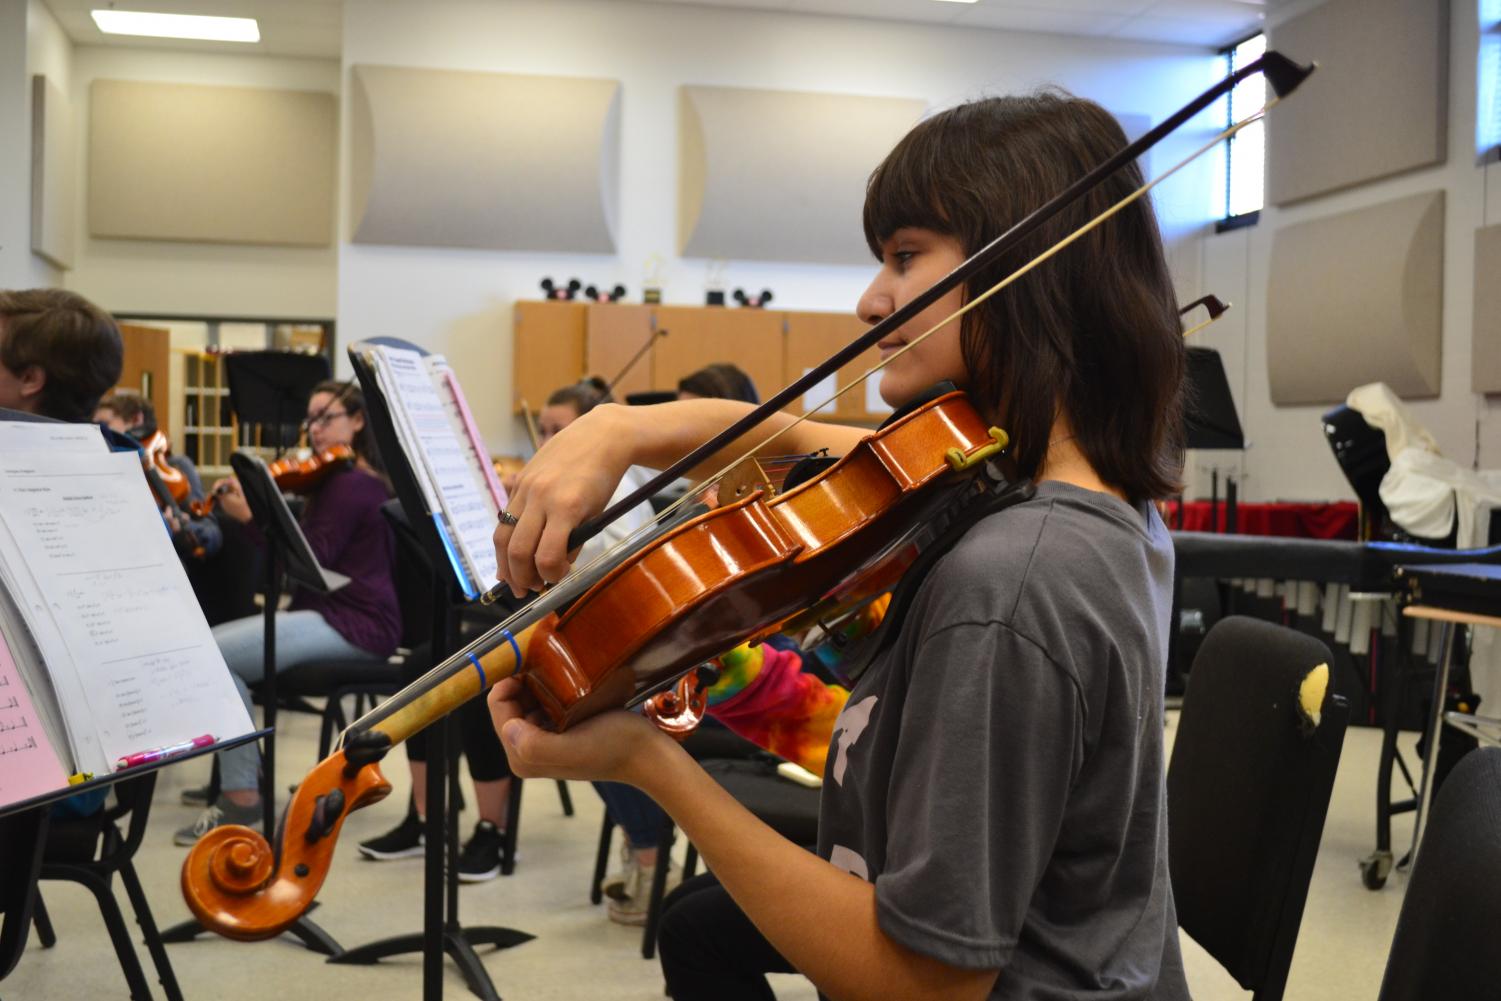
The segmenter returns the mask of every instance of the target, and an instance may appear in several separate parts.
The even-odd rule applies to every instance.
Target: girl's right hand
[[[571,423],[546,443],[519,473],[514,490],[510,490],[507,511],[518,520],[514,525],[499,524],[493,535],[500,581],[508,585],[516,597],[561,579],[567,573],[574,555],[567,550],[567,537],[576,526],[603,511],[632,461],[632,408],[616,405],[601,405]]]
[[[213,492],[217,497],[218,508],[227,516],[242,524],[250,523],[252,515],[237,478],[230,477],[219,481],[213,486]]]

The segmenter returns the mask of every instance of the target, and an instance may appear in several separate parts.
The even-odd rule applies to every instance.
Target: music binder
[[[109,452],[97,427],[0,421],[0,614],[0,806],[35,797],[69,776],[111,774],[117,760],[150,748],[174,745],[206,733],[230,740],[253,729],[148,488],[136,453]]]

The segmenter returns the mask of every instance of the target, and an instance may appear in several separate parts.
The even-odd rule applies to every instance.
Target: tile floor
[[[553,782],[534,781],[525,788],[518,868],[513,876],[462,888],[460,917],[469,924],[503,924],[533,933],[536,939],[513,949],[485,954],[485,965],[502,996],[512,1001],[583,998],[658,1001],[663,997],[658,966],[639,957],[640,931],[611,924],[586,894],[602,814],[598,799],[584,783],[571,785],[578,814],[564,818]],[[1374,777],[1380,733],[1357,727],[1348,736],[1286,995],[1292,1001],[1362,1001],[1376,997],[1406,878],[1396,874],[1381,893],[1361,886],[1356,860],[1373,848]],[[168,949],[187,1001],[266,1001],[281,998],[375,1001],[421,997],[421,962],[416,955],[370,967],[332,966],[288,938],[250,945],[209,937]],[[350,817],[314,918],[346,947],[421,928],[421,860],[374,863],[360,859],[353,845],[394,825],[407,795],[404,758],[398,752],[388,775],[396,788],[390,800]],[[17,968],[0,985],[4,1001],[126,998],[125,985],[92,897],[74,884],[53,883],[42,886],[60,941],[50,951],[39,948],[34,934]],[[178,889],[178,872],[184,850],[171,845],[171,832],[192,819],[195,811],[178,804],[179,789],[204,782],[206,764],[192,761],[163,772],[138,868],[159,923],[168,925],[187,916]],[[1215,962],[1185,938],[1190,984],[1198,1001],[1248,998]],[[316,748],[315,719],[288,713],[278,756],[284,773],[312,764]],[[812,1001],[817,995],[800,976],[778,976],[772,984],[783,1001]],[[471,996],[453,965],[447,964],[444,997],[461,1000]],[[1399,846],[1411,835],[1410,818],[1394,831]],[[150,978],[149,956],[139,952]]]

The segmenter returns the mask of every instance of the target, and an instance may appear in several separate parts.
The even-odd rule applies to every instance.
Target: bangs
[[[868,247],[879,262],[882,257],[881,245],[900,229],[908,227],[924,228],[946,236],[957,235],[951,220],[954,214],[940,203],[941,193],[949,186],[942,182],[944,166],[937,154],[940,143],[930,120],[907,134],[870,176],[863,211],[863,225]]]

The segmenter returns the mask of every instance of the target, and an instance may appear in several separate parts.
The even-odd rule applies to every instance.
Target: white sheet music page
[[[414,351],[381,346],[401,409],[413,435],[417,453],[412,459],[422,462],[438,495],[439,504],[471,584],[482,592],[497,581],[492,535],[497,513],[486,486],[476,476],[469,458],[469,445],[455,428],[423,357]]]
[[[0,634],[0,805],[5,805],[62,788],[67,784],[65,768],[45,732],[4,636]]]
[[[210,734],[221,740],[249,732],[253,728],[148,490],[143,489],[138,456],[128,453],[98,455],[21,452],[0,455],[0,519],[6,530],[5,547],[20,556],[36,591],[21,603],[46,658],[75,746],[90,726],[98,740],[90,747],[74,746],[76,765],[81,771],[109,772],[116,758]],[[67,656],[58,658],[55,639],[42,638],[50,630],[60,639]]]
[[[493,545],[493,535],[498,516],[507,499],[456,376],[442,355],[430,355],[424,359],[438,393],[453,432],[463,447],[463,453],[476,496],[484,501],[483,515],[477,506],[472,509],[474,515],[457,526],[473,559],[476,572],[481,578],[481,589],[487,589],[498,580],[498,568]]]

